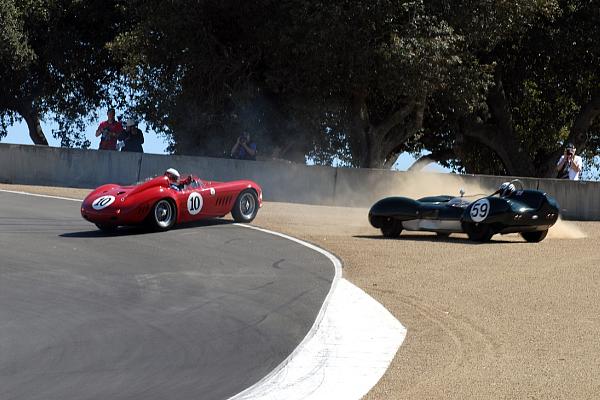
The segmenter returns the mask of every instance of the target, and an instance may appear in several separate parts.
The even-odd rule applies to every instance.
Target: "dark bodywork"
[[[471,239],[479,241],[487,241],[493,234],[520,233],[529,241],[539,241],[543,239],[548,229],[557,221],[559,214],[559,207],[555,199],[543,192],[535,190],[518,190],[508,196],[500,197],[494,195],[472,200],[465,197],[455,197],[446,195],[425,197],[417,200],[404,197],[390,197],[382,199],[373,205],[369,213],[369,222],[376,228],[380,228],[385,236],[397,236],[401,230],[422,230],[446,234],[463,232],[468,234]],[[540,236],[540,240],[530,240],[526,237],[534,238]]]

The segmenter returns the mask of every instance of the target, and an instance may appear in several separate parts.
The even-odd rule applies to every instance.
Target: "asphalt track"
[[[162,233],[149,233],[130,228],[115,236],[105,236],[79,217],[78,202],[0,192],[0,399],[23,399],[223,399],[232,396],[261,379],[287,357],[307,334],[329,291],[335,271],[326,257],[296,243],[261,232],[216,222],[190,225]]]

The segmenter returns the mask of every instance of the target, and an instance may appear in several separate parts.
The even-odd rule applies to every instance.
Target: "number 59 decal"
[[[476,201],[471,207],[470,213],[471,219],[475,222],[480,222],[486,219],[490,211],[490,207],[489,200],[484,198]]]

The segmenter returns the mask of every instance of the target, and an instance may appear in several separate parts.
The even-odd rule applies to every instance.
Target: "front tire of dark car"
[[[389,238],[395,238],[399,236],[403,229],[402,222],[393,218],[387,218],[381,222],[381,231],[384,237]]]
[[[235,222],[242,223],[249,223],[253,221],[257,214],[259,208],[258,197],[256,193],[253,189],[246,189],[239,194],[235,202],[231,211],[232,216]]]
[[[158,201],[153,206],[149,215],[149,222],[152,228],[159,231],[165,231],[171,229],[174,225],[176,221],[177,210],[175,206],[171,200],[167,199],[162,199]]]
[[[463,229],[471,241],[480,242],[488,242],[494,234],[490,225],[486,224],[478,223],[463,223]]]
[[[528,242],[532,243],[536,243],[541,241],[547,236],[548,230],[543,230],[543,231],[521,232],[520,235]]]

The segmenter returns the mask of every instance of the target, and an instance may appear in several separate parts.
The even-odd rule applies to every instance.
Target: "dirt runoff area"
[[[386,374],[365,399],[595,399],[600,391],[600,222],[559,222],[542,243],[528,244],[517,235],[496,235],[490,244],[473,244],[463,235],[453,235],[444,240],[431,234],[403,233],[399,239],[385,239],[367,223],[367,209],[325,207],[266,202],[253,224],[278,231],[312,242],[333,252],[342,259],[346,278],[383,304],[408,330],[407,336]],[[81,190],[0,185],[0,188],[81,198],[89,191]]]

